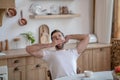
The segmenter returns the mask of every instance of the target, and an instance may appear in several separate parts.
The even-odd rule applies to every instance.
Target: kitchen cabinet
[[[19,67],[9,67],[8,70],[8,79],[11,80],[26,80],[26,75],[25,71],[26,73],[25,66],[21,66]]]
[[[25,73],[26,75],[25,71],[26,73],[25,67],[26,69],[25,64],[26,64],[25,59],[24,57],[20,58],[16,58],[8,59],[8,79],[11,80],[26,80],[26,79]]]
[[[81,72],[84,72],[84,70],[101,71],[104,71],[112,69],[111,68],[111,48],[109,47],[105,47],[101,48],[96,48],[85,50],[85,52],[81,54],[81,55],[78,59],[78,65],[81,69]]]
[[[0,26],[2,26],[2,21],[3,15],[5,12],[7,8],[15,8],[15,0],[0,0]]]
[[[9,73],[8,79],[11,80],[48,80],[47,73],[48,68],[47,67],[46,63],[40,59],[33,57],[23,57],[19,58],[16,58],[8,59],[8,75]]]
[[[0,66],[6,66],[7,64],[7,60],[5,59],[0,59]]]
[[[14,8],[15,6],[15,0],[0,0],[0,9],[1,9]]]
[[[47,64],[42,60],[38,58],[32,57],[25,57],[27,58],[26,62],[27,61],[26,71],[27,69],[26,73],[27,79],[25,80],[48,80],[47,72],[48,70]],[[32,61],[32,62],[31,63],[31,61]],[[31,72],[32,72],[32,73],[31,74]]]
[[[80,67],[82,73],[83,72],[85,71],[83,70],[92,70],[92,50],[90,49],[86,50],[84,50],[86,51],[82,53],[78,59],[78,67]]]
[[[8,80],[8,68],[7,68],[7,60],[6,59],[0,59],[0,80],[3,80],[5,79]],[[1,53],[0,53],[1,54]],[[1,56],[1,55],[0,56]]]
[[[110,69],[111,65],[111,53],[110,48],[100,48],[96,49],[93,49],[93,71],[101,71],[110,70],[111,68]]]
[[[27,74],[26,72],[27,79],[25,80],[47,80],[47,70],[45,66],[44,68],[44,64],[36,64],[32,65],[28,65],[27,68],[27,72],[26,70]],[[32,73],[31,74],[31,72],[32,72]]]
[[[113,22],[113,30],[112,34],[113,38],[120,38],[120,0],[114,0],[114,9]]]

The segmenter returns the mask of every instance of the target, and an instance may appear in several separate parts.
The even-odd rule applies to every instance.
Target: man
[[[48,63],[49,67],[52,77],[52,79],[55,79],[60,77],[73,75],[76,74],[77,64],[77,59],[79,56],[85,49],[89,41],[89,36],[84,34],[79,34],[67,35],[65,38],[64,35],[60,30],[54,30],[51,34],[52,43],[46,44],[36,44],[29,46],[26,47],[26,51],[30,54],[37,57],[42,58]],[[68,39],[75,39],[80,41],[76,48],[72,49],[64,49],[64,44],[70,40]],[[43,48],[51,48],[49,47],[54,47],[57,49],[55,50],[47,50]]]

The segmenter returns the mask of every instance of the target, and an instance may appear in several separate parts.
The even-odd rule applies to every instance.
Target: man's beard
[[[64,47],[64,43],[60,45],[56,45],[55,48],[58,50],[65,48]]]

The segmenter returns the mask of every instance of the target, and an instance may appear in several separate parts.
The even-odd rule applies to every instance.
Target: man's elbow
[[[86,33],[85,38],[89,43],[89,34],[87,34]]]
[[[27,45],[26,50],[29,54],[32,54],[32,52],[29,45],[28,47]]]

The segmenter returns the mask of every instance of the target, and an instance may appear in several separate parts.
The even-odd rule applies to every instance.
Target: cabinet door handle
[[[17,67],[13,69],[15,70],[13,71],[18,71],[20,69]]]
[[[40,67],[39,63],[38,65],[37,63],[36,68]]]
[[[19,60],[15,60],[14,63],[19,63]]]
[[[103,51],[103,48],[100,48],[100,51]]]

